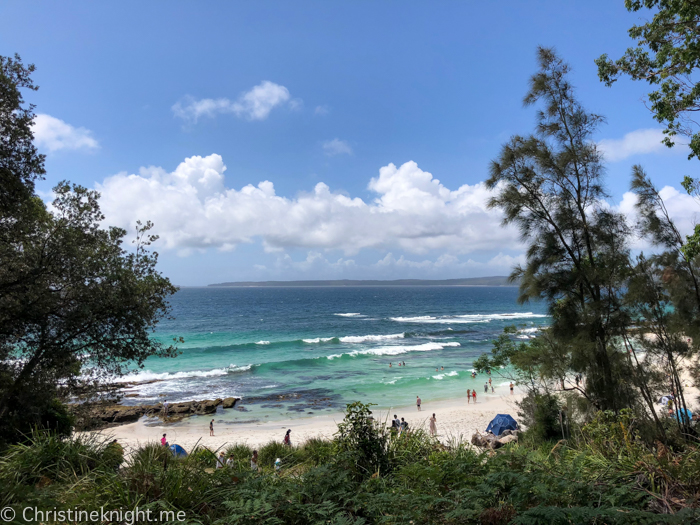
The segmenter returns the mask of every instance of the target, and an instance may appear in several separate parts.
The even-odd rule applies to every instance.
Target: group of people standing
[[[398,434],[409,433],[409,426],[403,417],[399,419],[397,415],[395,414],[390,427],[391,431]],[[429,419],[429,429],[431,437],[437,434],[436,420],[437,421],[435,412]]]

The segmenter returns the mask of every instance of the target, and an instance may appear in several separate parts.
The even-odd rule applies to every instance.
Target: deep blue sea
[[[181,288],[171,299],[173,319],[161,322],[156,337],[166,343],[182,336],[181,355],[174,359],[149,359],[144,369],[122,380],[136,381],[161,380],[129,389],[138,398],[124,398],[126,403],[172,402],[233,396],[243,398],[237,411],[226,411],[226,418],[244,418],[248,421],[317,415],[342,409],[346,403],[358,400],[377,404],[379,409],[414,404],[417,394],[427,401],[463,396],[468,388],[476,388],[482,397],[484,377],[471,378],[473,360],[491,349],[491,341],[508,325],[517,325],[522,339],[549,322],[543,304],[518,305],[516,287],[415,287],[249,288]],[[507,384],[495,381],[496,395],[507,393]]]

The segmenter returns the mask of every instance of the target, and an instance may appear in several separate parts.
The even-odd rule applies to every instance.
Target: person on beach
[[[514,384],[511,382],[509,386],[510,390],[510,394],[513,395],[514,391]]]
[[[488,383],[485,382],[484,387],[484,392],[487,393],[488,393]]]
[[[164,417],[167,417],[168,415],[169,404],[166,398],[163,403],[163,413]]]
[[[476,390],[473,390],[472,393],[472,399],[475,404],[477,400],[477,397]]]
[[[488,382],[490,386],[492,385],[492,381],[491,377],[489,377]]]
[[[226,466],[232,468],[235,466],[235,461],[233,455],[234,454],[230,454],[226,461]]]
[[[250,463],[252,471],[257,471],[258,469],[258,451],[254,449],[251,459]]]
[[[166,438],[166,434],[164,433],[162,436],[161,440],[161,444],[164,446],[168,446],[168,443]]]
[[[494,393],[495,393],[495,391],[493,385],[491,385],[491,392]]]
[[[467,398],[469,404],[471,400],[471,389],[468,389],[467,392]]]
[[[436,427],[436,416],[434,412],[432,416],[429,420],[430,424],[429,427],[431,436],[435,436],[437,432]]]
[[[408,423],[407,423],[403,417],[401,418],[400,429],[401,433],[408,433],[409,427]]]
[[[391,424],[390,430],[393,432],[397,432],[399,431],[400,421],[397,415],[394,415],[394,419],[392,419]]]
[[[417,410],[420,411],[421,409],[421,400],[419,396],[417,396],[416,404],[417,406]]]
[[[209,426],[210,432],[210,436],[214,436],[214,420],[213,418],[210,422]]]
[[[291,429],[288,429],[286,433],[284,438],[283,443],[286,446],[290,446],[291,448],[291,439],[290,437]]]
[[[223,468],[225,465],[225,455],[224,451],[221,451],[217,459],[215,468],[218,469]]]

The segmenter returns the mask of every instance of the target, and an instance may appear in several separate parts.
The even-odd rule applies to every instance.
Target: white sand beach
[[[217,415],[192,417],[183,423],[152,426],[139,422],[103,430],[96,433],[106,436],[113,436],[122,444],[127,454],[136,448],[150,442],[159,442],[164,432],[170,444],[178,444],[190,452],[198,443],[212,450],[224,448],[236,443],[243,443],[253,447],[258,447],[274,440],[281,442],[287,429],[291,429],[292,444],[299,444],[310,438],[331,438],[345,415],[341,411],[336,414],[278,421],[234,424],[216,423]],[[444,445],[458,439],[468,441],[476,430],[482,432],[497,413],[509,413],[517,418],[517,408],[514,402],[521,398],[521,394],[489,395],[479,393],[477,403],[467,403],[465,398],[432,402],[424,397],[421,412],[413,405],[392,408],[388,411],[374,411],[375,418],[389,421],[394,414],[405,418],[411,428],[428,428],[428,418],[435,412],[437,421],[438,438]],[[215,436],[209,436],[208,422],[215,418]]]

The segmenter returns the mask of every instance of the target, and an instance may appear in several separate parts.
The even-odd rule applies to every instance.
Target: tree
[[[609,87],[623,74],[635,80],[645,81],[656,89],[648,94],[650,109],[655,119],[666,126],[664,142],[669,147],[674,146],[674,136],[679,135],[689,137],[690,157],[700,158],[700,133],[694,115],[700,108],[700,84],[698,80],[697,70],[700,65],[700,0],[625,0],[625,6],[631,13],[646,9],[656,9],[651,21],[641,25],[635,25],[627,33],[637,41],[637,47],[629,48],[621,58],[612,61],[606,53],[596,60],[599,77]],[[691,260],[700,254],[700,225],[696,225],[693,234],[687,236],[684,250]],[[690,195],[700,196],[700,180],[686,176],[682,184]]]
[[[529,91],[524,100],[526,106],[541,102],[543,107],[538,113],[536,134],[524,137],[514,136],[502,149],[499,157],[492,162],[487,186],[497,194],[488,204],[505,212],[504,224],[516,224],[528,246],[526,266],[514,269],[511,279],[520,279],[520,301],[547,300],[553,320],[550,334],[564,349],[559,351],[570,363],[570,370],[586,374],[586,395],[597,408],[617,410],[633,403],[633,394],[628,382],[624,355],[613,343],[631,321],[622,306],[622,296],[629,267],[627,240],[629,232],[624,218],[606,206],[601,156],[591,138],[603,118],[588,112],[580,105],[568,80],[569,68],[551,49],[538,48],[539,71],[531,79]]]
[[[63,182],[54,188],[55,199],[49,208],[34,193],[34,181],[44,173],[43,157],[37,153],[31,141],[32,106],[23,109],[20,88],[36,89],[29,78],[34,67],[25,68],[17,57],[13,60],[0,58],[0,153],[2,215],[0,219],[0,440],[13,440],[33,426],[45,423],[47,411],[54,410],[59,386],[69,392],[78,380],[88,378],[97,381],[127,372],[130,366],[141,366],[146,358],[152,356],[170,357],[176,354],[176,347],[163,345],[150,337],[157,323],[170,310],[166,299],[177,289],[156,270],[157,254],[148,251],[148,247],[157,237],[148,234],[152,224],[138,224],[134,251],[122,247],[126,231],[118,228],[101,228],[104,217],[100,212],[97,192]]]

